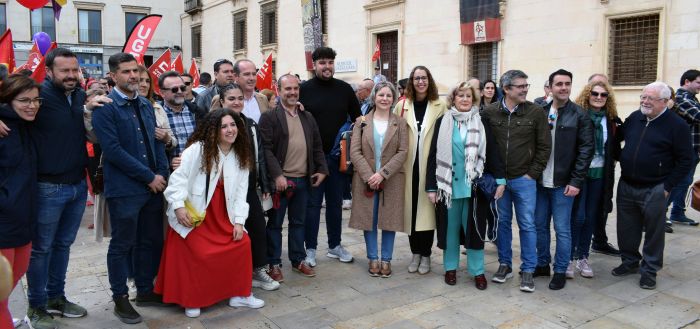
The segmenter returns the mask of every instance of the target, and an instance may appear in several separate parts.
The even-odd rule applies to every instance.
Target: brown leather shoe
[[[272,279],[280,283],[284,281],[284,278],[279,264],[275,265],[270,265],[268,270],[267,273]]]
[[[445,283],[449,285],[455,285],[457,280],[456,277],[456,270],[450,270],[445,272]]]
[[[297,265],[293,267],[293,271],[297,272],[307,277],[313,277],[316,275],[314,270],[304,261],[302,261]]]
[[[375,277],[381,276],[380,275],[380,265],[378,260],[369,260],[369,267],[368,271],[370,276]]]
[[[485,290],[487,287],[487,281],[484,274],[482,274],[474,277],[475,285],[477,289],[481,290]]]
[[[381,264],[381,277],[383,278],[387,278],[391,277],[392,273],[391,267],[391,263],[387,261],[382,261]]]

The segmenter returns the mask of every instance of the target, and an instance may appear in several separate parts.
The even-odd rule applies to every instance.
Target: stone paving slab
[[[350,211],[344,211],[343,244],[356,256],[353,263],[345,264],[326,257],[327,239],[323,223],[319,238],[317,277],[308,279],[292,272],[288,260],[284,260],[283,269],[285,281],[279,290],[271,292],[255,289],[254,293],[267,303],[263,309],[230,308],[225,301],[204,309],[198,319],[186,318],[181,307],[153,308],[137,308],[145,321],[136,325],[125,325],[114,317],[106,269],[106,254],[109,238],[100,243],[94,241],[94,232],[86,228],[92,219],[92,208],[88,207],[72,251],[66,285],[68,298],[86,307],[90,315],[80,319],[58,319],[61,328],[190,328],[244,328],[248,329],[307,328],[626,328],[700,328],[700,228],[674,225],[675,233],[666,235],[665,263],[658,275],[657,290],[643,290],[638,287],[639,274],[620,278],[611,275],[610,270],[619,264],[619,258],[592,253],[589,259],[596,278],[588,279],[576,275],[563,290],[551,291],[547,287],[550,278],[535,278],[537,291],[531,294],[520,292],[518,275],[501,285],[488,281],[488,289],[482,292],[474,287],[473,278],[466,273],[464,255],[462,257],[456,286],[449,286],[443,283],[442,251],[433,247],[432,270],[427,274],[407,273],[406,268],[411,258],[406,234],[397,234],[392,265],[394,273],[390,279],[368,277],[363,236],[361,232],[346,228]],[[10,308],[15,317],[23,317],[26,311],[25,280],[10,297]],[[486,273],[489,279],[499,266],[495,244],[487,243],[485,250]],[[514,270],[520,267],[518,230],[514,223],[513,232]],[[616,245],[615,212],[608,221],[608,236]],[[690,218],[700,219],[700,213],[688,211]],[[287,246],[285,231],[283,246]]]

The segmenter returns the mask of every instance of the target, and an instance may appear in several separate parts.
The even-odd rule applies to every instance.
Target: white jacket
[[[170,176],[168,186],[163,193],[169,205],[167,212],[169,225],[184,238],[193,230],[178,223],[174,210],[184,207],[185,201],[189,199],[195,209],[199,212],[205,212],[214,193],[223,166],[224,178],[224,189],[226,197],[226,208],[232,224],[245,224],[249,211],[249,206],[246,201],[249,171],[240,167],[238,160],[233,150],[226,156],[219,149],[219,163],[218,168],[213,168],[210,177],[208,193],[205,197],[206,181],[206,173],[201,170],[202,158],[202,148],[201,143],[195,143],[183,150],[180,166]],[[205,221],[214,219],[205,218]]]

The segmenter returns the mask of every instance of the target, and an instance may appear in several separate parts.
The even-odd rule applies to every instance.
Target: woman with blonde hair
[[[572,248],[569,265],[566,274],[568,278],[573,278],[575,270],[579,270],[582,277],[591,278],[594,274],[588,260],[593,235],[593,249],[620,254],[617,250],[608,243],[605,228],[608,213],[612,211],[612,203],[614,180],[615,160],[620,151],[620,147],[622,122],[618,116],[616,107],[615,96],[610,85],[603,81],[594,81],[585,86],[576,99],[576,103],[588,112],[594,126],[594,138],[595,152],[589,168],[588,174],[579,194],[575,200],[571,218]]]
[[[431,203],[436,205],[438,247],[444,250],[443,261],[445,272],[445,284],[456,285],[456,271],[459,266],[460,244],[467,248],[467,270],[473,276],[476,288],[480,290],[486,289],[487,283],[484,273],[484,241],[493,235],[495,217],[492,207],[493,201],[501,197],[505,189],[505,169],[500,156],[498,148],[488,122],[484,122],[479,112],[479,87],[462,82],[450,90],[446,101],[451,108],[436,121],[427,164],[426,190]]]
[[[166,150],[169,150],[177,144],[177,140],[171,128],[167,114],[161,105],[154,100],[154,81],[151,76],[146,67],[142,65],[138,65],[139,71],[139,84],[138,93],[149,100],[153,106],[155,113],[156,123],[155,136],[157,140],[165,144]]]
[[[401,170],[406,160],[408,141],[406,120],[390,112],[398,97],[398,93],[390,82],[380,82],[374,86],[370,96],[370,111],[364,116],[358,117],[354,126],[350,150],[351,159],[355,173],[353,176],[352,187],[354,198],[349,226],[356,229],[363,230],[366,247],[370,276],[387,278],[392,275],[391,263],[396,231],[404,231],[404,206],[405,175]],[[378,248],[378,229],[382,229],[381,248]]]

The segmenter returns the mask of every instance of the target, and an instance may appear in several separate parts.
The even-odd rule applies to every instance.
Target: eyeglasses
[[[592,97],[596,97],[607,98],[609,95],[609,93],[605,92],[601,92],[601,93],[593,91],[590,92],[590,93]]]
[[[173,93],[177,93],[179,89],[180,92],[185,92],[186,90],[186,86],[184,85],[180,86],[176,86],[165,90],[168,90]]]
[[[43,98],[36,98],[32,99],[28,98],[17,98],[19,99],[14,99],[23,106],[28,106],[32,103],[36,105],[36,106],[40,106],[42,104]]]
[[[513,85],[509,86],[517,89],[524,90],[529,89],[530,85],[531,84],[522,84],[520,85]]]
[[[659,97],[657,98],[652,97],[643,95],[640,95],[640,100],[643,101],[648,101],[646,100],[653,101],[666,100],[666,98]]]
[[[424,81],[428,81],[428,77],[426,76],[417,76],[412,79],[415,81],[419,81],[423,80]]]

